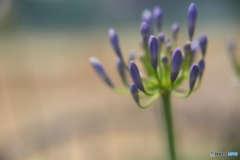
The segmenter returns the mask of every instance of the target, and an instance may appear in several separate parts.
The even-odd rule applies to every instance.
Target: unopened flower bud
[[[124,83],[125,81],[126,83],[126,77],[124,68],[124,64],[122,62],[119,58],[117,58],[116,63],[116,67],[120,76]]]
[[[199,67],[195,64],[193,64],[190,69],[189,83],[189,87],[191,91],[194,87],[196,81],[199,75]]]
[[[199,75],[200,77],[201,78],[203,74],[205,67],[205,63],[204,59],[201,59],[198,64],[199,69],[200,73]]]
[[[116,31],[112,28],[110,28],[109,31],[109,38],[113,48],[116,54],[121,61],[123,61],[123,59],[121,51],[119,45],[118,37]]]
[[[93,57],[92,56],[89,60],[95,71],[106,84],[111,87],[114,87],[113,83],[111,81],[108,77],[101,63],[97,58]]]
[[[130,91],[132,95],[133,98],[138,105],[139,103],[139,98],[138,93],[138,89],[134,83],[132,82],[130,85]]]
[[[149,48],[149,54],[151,63],[154,69],[156,69],[158,64],[158,56],[159,46],[158,41],[155,36],[151,35],[149,39],[149,46],[148,44]]]
[[[208,41],[206,35],[205,34],[201,34],[201,35],[199,39],[199,45],[201,49],[201,51],[203,55],[203,57],[205,57],[207,45]]]
[[[194,34],[194,32],[196,23],[197,15],[197,11],[194,3],[191,3],[188,9],[188,31],[190,40],[191,42]]]
[[[140,75],[139,70],[136,64],[132,61],[130,61],[129,65],[129,69],[130,75],[137,88],[142,91],[145,92],[145,91]]]
[[[181,68],[182,60],[182,58],[183,60],[181,51],[178,47],[177,49],[175,49],[172,55],[171,70],[171,81],[175,81],[176,80]]]

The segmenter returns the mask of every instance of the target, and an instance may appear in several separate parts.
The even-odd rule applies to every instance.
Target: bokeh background
[[[116,85],[122,86],[115,68],[115,55],[109,43],[107,32],[110,27],[115,28],[119,35],[121,47],[125,57],[133,48],[139,56],[141,53],[139,28],[141,12],[146,8],[152,9],[155,5],[159,5],[163,9],[164,15],[163,32],[170,37],[170,27],[173,22],[178,22],[180,26],[179,47],[187,40],[187,8],[192,1],[185,0],[70,0],[0,0],[0,160],[150,160],[167,159],[166,135],[161,112],[158,101],[148,109],[142,110],[137,107],[130,95],[117,94],[110,89],[96,76],[89,63],[89,57],[94,56],[101,60],[109,75]],[[217,159],[239,159],[239,157],[219,157],[209,158],[210,151],[222,152],[229,151],[240,151],[240,125],[240,89],[239,82],[235,77],[226,50],[226,42],[231,36],[239,42],[240,34],[239,30],[240,0],[194,0],[198,10],[198,16],[195,39],[203,32],[208,35],[209,45],[206,60],[206,69],[201,88],[187,99],[181,99],[173,97],[173,111],[177,154],[180,159],[188,160]]]

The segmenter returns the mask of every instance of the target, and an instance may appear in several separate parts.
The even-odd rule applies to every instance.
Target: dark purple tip
[[[153,17],[156,23],[158,31],[162,30],[161,29],[162,24],[163,14],[161,8],[159,6],[155,6],[153,10]]]
[[[199,45],[201,49],[201,51],[203,55],[203,57],[204,57],[206,53],[207,45],[208,41],[206,35],[205,34],[201,34],[199,40]]]
[[[181,68],[182,60],[182,58],[183,60],[181,51],[178,47],[177,50],[176,48],[172,55],[171,70],[171,81],[175,81],[176,80]]]
[[[173,35],[173,38],[176,38],[179,31],[179,24],[177,23],[173,23],[171,27],[171,31]]]
[[[154,69],[156,69],[158,64],[158,55],[159,47],[158,40],[154,37],[156,36],[151,35],[149,39],[149,45],[148,43],[149,52],[150,60],[152,65]]]
[[[116,31],[112,28],[110,28],[109,31],[109,39],[114,50],[116,54],[119,58],[122,62],[123,60],[123,59],[121,51],[119,45],[118,37]]]
[[[89,60],[95,71],[106,84],[111,87],[114,87],[113,83],[111,81],[108,77],[101,63],[97,58],[91,57]]]
[[[191,3],[188,9],[188,30],[190,41],[192,40],[194,33],[194,31],[196,23],[197,15],[197,11],[194,3]]]
[[[150,34],[150,30],[148,24],[146,22],[142,22],[140,27],[140,31],[143,39],[143,43],[146,44],[147,44]]]
[[[124,65],[120,59],[118,58],[117,57],[116,63],[116,67],[121,78],[124,80],[126,79],[124,67]]]
[[[164,43],[165,41],[165,37],[163,32],[160,32],[157,37],[160,44]]]
[[[184,45],[184,54],[186,55],[190,55],[192,50],[191,46],[191,42],[187,41]]]
[[[140,75],[137,65],[132,61],[130,61],[129,65],[129,69],[130,75],[133,81],[139,90],[140,90],[144,92],[145,92],[145,91]]]
[[[190,69],[189,83],[189,87],[191,91],[194,87],[196,81],[199,75],[199,67],[195,64],[193,64]]]
[[[132,95],[133,98],[138,105],[139,103],[139,98],[138,93],[138,89],[134,83],[132,82],[130,85],[130,91]]]

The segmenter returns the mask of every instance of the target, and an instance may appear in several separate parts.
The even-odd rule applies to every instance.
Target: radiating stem
[[[162,94],[161,95],[162,100],[164,115],[166,128],[167,130],[168,142],[170,158],[172,160],[176,160],[175,150],[174,145],[174,138],[173,125],[171,111],[171,107],[170,96],[171,96],[170,92],[166,92]]]

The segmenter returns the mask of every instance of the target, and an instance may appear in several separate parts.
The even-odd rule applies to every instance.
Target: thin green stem
[[[170,159],[172,160],[176,160],[175,150],[174,145],[174,136],[173,125],[171,111],[171,107],[170,96],[171,96],[170,92],[166,92],[160,95],[162,95],[161,99],[162,98],[163,109],[164,113],[165,122],[167,131],[168,141],[169,149]]]
[[[190,96],[193,90],[188,90],[187,93],[182,94],[182,93],[177,92],[176,90],[172,90],[172,92],[171,93],[175,96],[181,98],[186,98]]]
[[[142,109],[144,109],[148,107],[159,97],[159,93],[158,92],[154,94],[148,101],[148,102],[143,105],[142,105],[139,103],[137,104],[139,108],[140,107]]]

